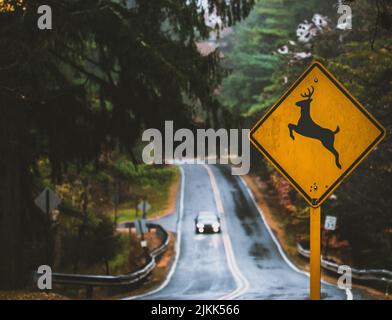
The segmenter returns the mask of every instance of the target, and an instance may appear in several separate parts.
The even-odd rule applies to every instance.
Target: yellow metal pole
[[[320,263],[321,259],[320,252],[320,220],[321,222],[320,213],[320,207],[315,208],[311,207],[310,210],[310,300],[320,300],[320,285],[321,279],[320,272]]]

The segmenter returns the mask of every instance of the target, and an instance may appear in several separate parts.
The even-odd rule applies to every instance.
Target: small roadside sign
[[[145,219],[146,219],[147,215],[147,212],[151,209],[151,205],[149,204],[147,200],[141,200],[137,206],[137,210],[141,211],[142,213],[142,218]]]
[[[326,216],[325,220],[324,229],[327,230],[334,231],[336,228],[337,218],[334,216]]]
[[[36,205],[46,216],[46,258],[47,263],[50,264],[50,224],[51,214],[54,209],[56,209],[61,202],[61,200],[55,192],[48,188],[47,188],[41,192],[35,200],[34,202]]]
[[[151,208],[151,206],[148,201],[144,200],[140,201],[137,207],[140,211],[144,213],[148,212]]]
[[[46,214],[48,214],[54,210],[61,202],[61,200],[55,192],[48,188],[46,188],[35,200],[34,202],[40,210]]]

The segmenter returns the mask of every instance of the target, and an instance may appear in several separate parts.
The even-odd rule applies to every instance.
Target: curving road
[[[167,229],[180,232],[177,242],[179,249],[174,266],[164,285],[148,294],[128,299],[147,299],[309,299],[309,277],[298,270],[280,253],[277,245],[271,235],[241,178],[231,175],[230,167],[217,165],[212,166],[200,165],[181,165],[182,177],[182,184],[177,206],[178,212],[158,220]],[[207,210],[219,212],[222,219],[222,234],[198,235],[194,232],[194,217],[198,212]],[[322,284],[322,299],[347,299],[346,293],[332,285]],[[353,289],[354,299],[364,298],[365,294]]]

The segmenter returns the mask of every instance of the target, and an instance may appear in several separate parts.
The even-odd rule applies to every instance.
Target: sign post
[[[50,220],[51,216],[50,215],[53,210],[62,202],[55,192],[48,188],[44,189],[34,202],[40,208],[43,213],[45,213],[46,223],[46,259],[48,264],[50,264]]]
[[[323,256],[327,257],[328,249],[328,247],[332,233],[336,228],[337,221],[337,217],[328,215],[325,217],[324,228],[324,235],[325,239],[324,250]]]
[[[326,216],[324,225],[324,229],[330,231],[334,231],[336,228],[337,218],[334,216],[328,216],[330,215]]]
[[[313,62],[274,105],[270,108],[251,130],[249,137],[252,143],[291,184],[304,198],[310,206],[310,248],[311,252],[310,263],[311,270],[310,291],[310,299],[320,299],[320,206],[360,163],[385,137],[385,130],[382,126],[343,86],[325,67],[318,62]]]
[[[310,206],[310,300],[320,300],[320,293],[321,267],[320,265],[321,261],[321,257],[320,252],[321,244],[320,229],[321,211],[320,207],[314,208]]]
[[[138,217],[138,215],[139,209],[142,213],[142,219],[138,219],[137,224],[137,229],[141,234],[141,245],[147,257],[148,251],[147,242],[144,237],[144,233],[147,230],[145,220],[147,216],[147,212],[151,209],[151,205],[149,204],[147,200],[144,199],[140,201],[136,207],[136,212]]]

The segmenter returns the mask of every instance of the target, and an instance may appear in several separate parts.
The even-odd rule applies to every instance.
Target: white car
[[[221,232],[221,228],[220,217],[216,214],[214,212],[204,211],[205,212],[200,212],[195,218],[195,229],[196,233],[219,233]]]

